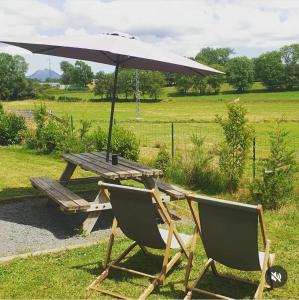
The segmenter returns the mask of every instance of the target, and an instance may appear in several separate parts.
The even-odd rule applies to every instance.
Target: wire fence
[[[141,150],[141,154],[150,157],[154,157],[159,151],[160,147],[166,147],[172,158],[182,155],[189,151],[193,148],[192,137],[196,136],[204,139],[204,147],[208,150],[216,153],[220,145],[224,140],[223,132],[219,124],[213,122],[209,123],[148,123],[144,122],[128,123],[121,122],[121,125],[133,131],[136,135],[140,142]],[[270,145],[269,132],[273,129],[271,124],[257,123],[254,126],[254,135],[251,144],[247,165],[246,177],[252,178],[256,176],[257,170],[258,162],[268,156],[270,152]],[[294,129],[294,124],[280,124],[285,130],[289,131],[288,140],[289,147],[295,151],[297,160],[299,163],[299,131]]]

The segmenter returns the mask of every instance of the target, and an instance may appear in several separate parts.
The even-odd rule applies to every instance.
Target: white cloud
[[[250,48],[254,54],[270,49],[278,48],[286,44],[298,42],[299,38],[298,28],[299,0],[269,0],[265,1],[249,0],[193,0],[170,1],[164,0],[117,0],[113,1],[101,0],[65,0],[64,5],[60,1],[42,0],[0,0],[0,39],[31,39],[50,36],[66,39],[79,35],[92,35],[95,39],[98,33],[116,31],[127,32],[144,40],[186,56],[193,56],[203,47],[234,47],[238,53],[238,48],[250,55]],[[0,48],[13,53],[14,47]]]

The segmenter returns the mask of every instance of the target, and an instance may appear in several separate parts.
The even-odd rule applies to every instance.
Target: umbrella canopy
[[[224,74],[219,71],[192,60],[161,49],[160,48],[136,39],[129,35],[115,32],[110,34],[101,34],[96,38],[86,37],[74,38],[74,40],[64,40],[60,38],[56,39],[51,38],[47,39],[42,39],[33,43],[16,41],[0,41],[0,42],[24,48],[34,53],[91,61],[115,66],[114,86],[110,117],[107,152],[107,162],[109,159],[109,154],[111,147],[111,140],[117,84],[117,79],[119,67],[177,73],[188,75],[198,75],[202,77],[210,75]]]

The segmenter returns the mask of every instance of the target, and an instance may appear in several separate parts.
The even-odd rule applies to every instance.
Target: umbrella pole
[[[111,145],[112,133],[114,116],[114,112],[116,97],[117,84],[119,68],[119,63],[116,63],[114,75],[113,95],[111,106],[110,119],[108,137],[107,149],[106,158],[106,162],[110,161],[109,160],[109,155],[111,151]]]

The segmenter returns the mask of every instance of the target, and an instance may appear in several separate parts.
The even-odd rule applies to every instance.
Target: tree
[[[255,77],[259,79],[268,89],[272,90],[276,88],[281,88],[284,84],[284,66],[282,60],[281,53],[278,51],[272,51],[261,55],[254,60],[255,68],[255,73],[256,73]]]
[[[28,66],[24,58],[18,55],[13,56],[9,54],[4,53],[0,53],[0,99],[15,99],[20,98],[22,93],[22,97],[26,96],[23,92],[26,85],[26,79],[25,74],[28,70]]]
[[[86,62],[81,61],[77,61],[76,60],[75,65],[73,65],[66,61],[64,61],[60,63],[60,67],[63,72],[62,76],[61,77],[61,82],[64,84],[73,86],[79,88],[85,88],[88,84],[92,82],[94,76],[90,66],[85,63]]]
[[[292,45],[282,47],[280,50],[283,62],[285,65],[285,81],[287,88],[291,88],[299,84],[299,44],[290,44]]]
[[[294,150],[289,148],[288,135],[289,133],[280,127],[280,122],[276,129],[269,133],[270,143],[270,153],[268,157],[262,160],[260,165],[262,173],[262,178],[255,179],[250,188],[253,198],[263,205],[263,207],[271,209],[278,209],[292,199],[295,183],[294,179],[297,170],[296,155]]]
[[[73,80],[74,66],[68,62],[66,61],[62,61],[60,64],[60,68],[62,71],[63,72],[61,76],[61,83],[67,85],[71,85]]]
[[[161,90],[162,88],[165,84],[165,79],[164,75],[160,72],[154,71],[148,71],[149,73],[149,83],[146,91],[148,95],[156,100],[161,94]]]
[[[253,83],[254,79],[254,65],[252,61],[248,58],[244,56],[245,57],[237,57],[230,60],[227,64],[225,70],[226,68],[226,76],[228,83],[230,83],[233,87],[237,89],[237,92],[243,92],[250,88]]]
[[[230,57],[230,55],[234,54],[234,49],[230,48],[213,48],[208,47],[201,49],[201,51],[196,55],[195,60],[202,63],[209,65],[216,64],[223,66],[225,66],[228,61],[229,61]]]
[[[75,64],[73,76],[73,84],[78,87],[81,88],[86,88],[88,84],[90,84],[92,81],[94,77],[91,67],[84,62],[82,61],[76,61]]]
[[[186,95],[189,89],[193,86],[194,82],[194,78],[191,76],[184,75],[180,74],[177,74],[176,77],[176,88],[179,93]]]
[[[206,78],[207,82],[208,85],[211,91],[215,94],[219,94],[221,87],[225,80],[225,75],[211,75]],[[212,64],[211,67],[220,71],[224,71],[224,67],[220,65],[216,64]]]
[[[106,92],[105,80],[105,76],[106,76],[104,72],[100,71],[95,76],[95,81],[94,94],[97,95],[101,96],[102,100]]]
[[[125,95],[125,99],[127,100],[129,96],[134,94],[135,87],[136,83],[136,72],[132,70],[125,69],[121,69],[120,73],[119,71],[118,81],[118,85],[117,90],[118,94],[123,94]]]
[[[227,187],[230,192],[237,190],[241,179],[244,173],[247,154],[249,149],[252,131],[246,118],[247,111],[243,106],[236,102],[228,105],[228,117],[227,119],[217,116],[216,121],[223,129],[225,138],[225,142],[221,146],[219,162],[220,169],[226,179]]]

